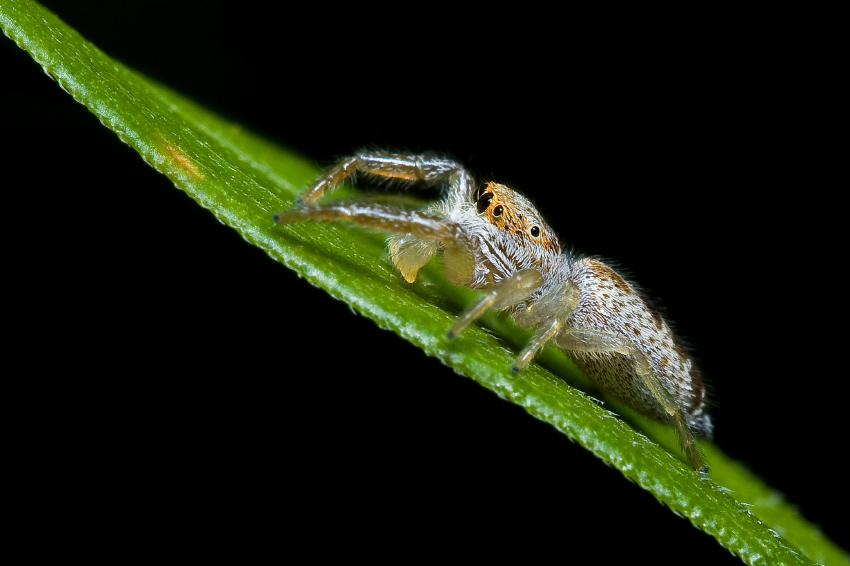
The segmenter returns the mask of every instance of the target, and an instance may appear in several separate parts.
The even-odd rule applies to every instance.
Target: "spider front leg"
[[[561,332],[572,314],[579,297],[578,289],[572,281],[566,281],[514,314],[515,321],[522,327],[536,327],[537,331],[515,361],[511,370],[518,372],[527,367],[544,346]],[[454,337],[489,308],[498,310],[515,306],[529,298],[545,282],[542,274],[533,268],[518,271],[486,292],[461,315],[448,332],[449,337]]]
[[[516,373],[527,367],[548,342],[552,340],[562,332],[578,303],[579,291],[574,282],[567,280],[558,285],[529,305],[515,313],[515,321],[521,326],[538,328],[535,334],[519,355],[512,366],[512,370]]]
[[[471,304],[455,322],[448,332],[449,338],[453,338],[460,334],[466,327],[480,317],[489,309],[501,310],[518,304],[530,296],[543,282],[543,276],[535,269],[526,269],[518,271],[482,294],[477,301]]]
[[[398,266],[405,278],[410,282],[414,281],[419,268],[427,262],[436,250],[437,244],[444,247],[444,262],[447,278],[454,283],[463,284],[472,276],[475,267],[474,256],[468,236],[461,226],[440,216],[417,210],[407,211],[371,203],[333,203],[328,205],[303,206],[283,211],[273,216],[275,222],[281,224],[303,221],[346,221],[361,226],[395,234],[393,241],[397,246],[390,245],[393,262]],[[423,243],[423,249],[414,258],[408,246],[418,242]]]
[[[438,158],[430,154],[409,155],[385,151],[362,151],[339,162],[318,179],[315,184],[300,197],[299,204],[313,204],[325,194],[357,172],[409,181],[424,181],[428,183],[436,183],[449,180],[454,176],[468,185],[471,178],[462,165],[453,161]]]
[[[366,227],[393,233],[389,246],[393,262],[408,282],[414,282],[419,271],[442,245],[445,276],[454,283],[465,284],[474,272],[474,256],[468,235],[458,224],[438,215],[422,211],[405,211],[375,204],[359,203],[312,205],[321,197],[356,172],[409,181],[421,180],[428,183],[449,182],[451,193],[462,195],[469,194],[472,180],[467,171],[457,162],[437,158],[429,154],[411,155],[382,151],[362,151],[353,156],[341,161],[322,176],[298,200],[299,207],[273,215],[275,223],[288,223],[307,220],[318,221],[344,220]]]

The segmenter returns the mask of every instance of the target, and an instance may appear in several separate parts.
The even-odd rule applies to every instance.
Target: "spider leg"
[[[567,350],[581,352],[608,353],[617,353],[629,355],[634,349],[631,343],[626,339],[619,335],[595,330],[570,327],[565,329],[554,338],[554,342],[561,348]]]
[[[524,300],[543,284],[543,276],[535,269],[524,269],[516,272],[508,278],[501,281],[493,287],[482,294],[476,302],[472,303],[456,321],[448,331],[449,338],[454,338],[470,324],[490,308],[503,309],[514,305]]]
[[[512,367],[512,372],[517,373],[527,367],[540,351],[561,329],[567,320],[561,317],[555,317],[545,326],[540,328],[521,352],[515,361]]]
[[[408,237],[427,243],[434,242],[443,245],[447,279],[455,283],[463,284],[474,272],[474,256],[468,235],[460,225],[437,215],[418,210],[403,210],[372,203],[358,203],[354,202],[296,207],[273,215],[273,220],[279,224],[307,221],[346,221],[361,226]],[[391,254],[394,262],[409,282],[414,281],[419,268],[427,262],[436,250],[425,245],[421,250],[410,250],[400,245],[395,248],[391,247]],[[404,261],[412,256],[419,264],[411,267]]]
[[[636,348],[630,354],[635,360],[635,371],[668,415],[677,433],[680,445],[686,456],[690,465],[695,469],[701,472],[707,472],[707,467],[704,458],[698,449],[692,432],[688,426],[684,413],[670,394],[663,386],[643,353]]]
[[[692,432],[688,426],[685,416],[675,399],[663,386],[658,376],[644,354],[627,339],[619,335],[596,330],[576,328],[566,328],[554,338],[554,342],[563,349],[572,351],[602,353],[617,353],[630,356],[634,361],[635,372],[668,416],[677,433],[680,445],[684,452],[690,465],[695,469],[702,472],[707,471],[705,461],[698,449]]]
[[[513,372],[518,372],[527,367],[546,344],[562,332],[573,312],[578,301],[579,291],[574,282],[567,280],[536,300],[524,309],[519,309],[515,315],[515,321],[521,326],[538,328],[535,334],[516,359],[512,367]]]
[[[471,178],[461,164],[451,160],[441,159],[429,154],[411,155],[379,150],[377,151],[362,151],[338,163],[317,180],[315,184],[300,197],[300,204],[312,204],[356,172],[410,181],[422,180],[430,184],[448,180],[454,175],[461,177],[468,186],[471,182]]]

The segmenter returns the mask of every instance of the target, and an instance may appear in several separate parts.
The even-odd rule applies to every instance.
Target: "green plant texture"
[[[519,378],[509,372],[516,350],[492,335],[496,333],[516,348],[529,336],[493,315],[484,318],[485,329],[474,326],[453,342],[444,333],[473,294],[448,284],[433,265],[422,271],[423,285],[406,285],[385,261],[385,237],[340,224],[300,224],[281,229],[273,224],[270,213],[292,204],[300,191],[318,172],[306,159],[262,140],[112,60],[34,1],[3,1],[0,18],[4,33],[22,48],[66,91],[173,183],[243,237],[313,284],[456,370],[561,431],[709,535],[748,564],[848,564],[847,554],[827,540],[761,481],[710,443],[704,448],[713,468],[710,477],[694,473],[682,460],[668,430],[614,405],[640,432],[572,386],[586,381],[565,356],[550,347]]]

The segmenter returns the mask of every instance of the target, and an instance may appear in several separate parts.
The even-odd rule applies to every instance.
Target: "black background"
[[[592,552],[603,563],[652,557],[653,563],[737,563],[725,550],[563,436],[302,281],[194,203],[54,84],[26,54],[5,39],[1,42],[4,186],[25,204],[14,208],[26,227],[8,242],[16,300],[38,313],[21,321],[22,344],[40,349],[30,358],[37,385],[29,421],[35,431],[48,422],[44,445],[68,473],[108,461],[92,477],[116,488],[116,507],[161,508],[161,521],[256,538],[255,547],[290,552],[315,532],[334,539],[360,533],[341,547],[356,553],[384,553],[388,542],[431,551],[459,538],[475,549],[493,540],[529,552]],[[821,142],[830,129],[815,79],[796,56],[792,38],[763,42],[742,29],[618,33],[577,20],[539,27],[510,18],[499,25],[461,22],[450,12],[399,21],[396,15],[316,6],[305,13],[266,13],[250,2],[87,2],[44,3],[106,53],[247,127],[324,165],[365,145],[446,152],[486,178],[509,183],[532,197],[568,246],[614,259],[663,304],[714,386],[716,441],[730,456],[745,461],[845,548],[850,544],[833,509],[846,492],[841,461],[844,340],[829,322],[842,311],[834,183],[824,173],[832,158]]]

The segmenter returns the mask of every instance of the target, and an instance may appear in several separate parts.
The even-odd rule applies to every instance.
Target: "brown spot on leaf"
[[[179,148],[172,144],[163,137],[160,137],[158,141],[163,152],[170,166],[195,179],[199,180],[205,177],[198,164],[193,161],[192,158]]]

